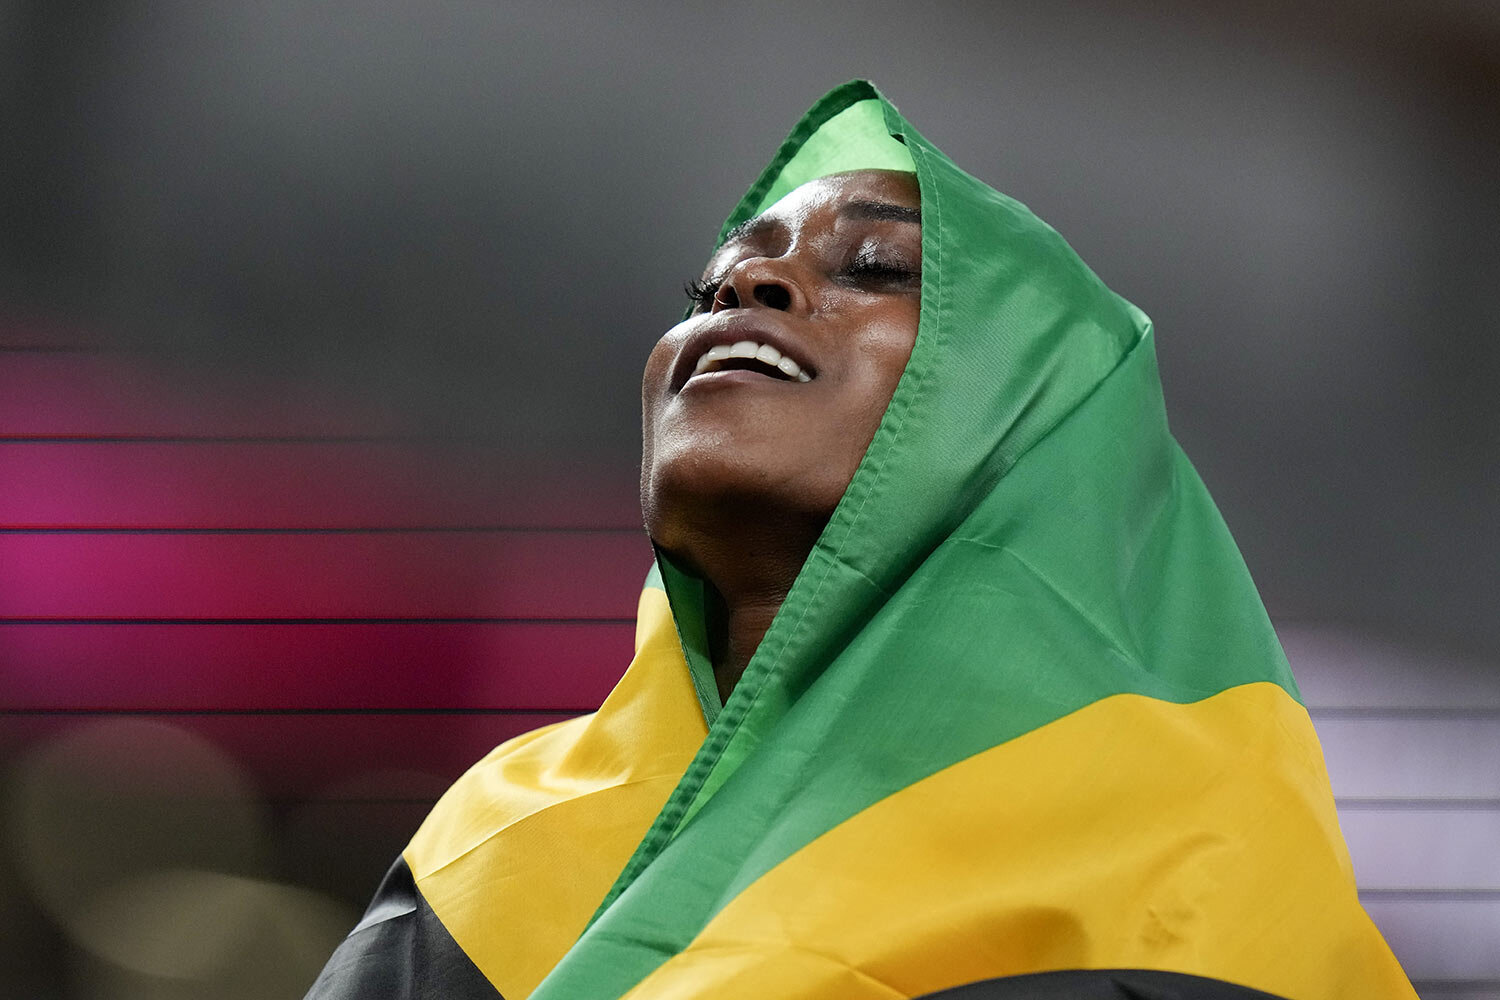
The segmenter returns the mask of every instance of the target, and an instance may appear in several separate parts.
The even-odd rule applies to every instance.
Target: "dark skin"
[[[642,506],[648,534],[673,560],[710,583],[709,650],[720,695],[727,700],[858,467],[898,383],[915,341],[920,307],[921,240],[918,189],[914,174],[868,169],[822,178],[801,186],[729,236],[690,291],[697,301],[691,315],[664,335],[650,354],[643,378]],[[747,344],[772,348],[757,359],[712,356],[700,366],[708,349]]]

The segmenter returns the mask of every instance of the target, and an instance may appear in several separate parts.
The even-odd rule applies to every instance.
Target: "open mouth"
[[[715,345],[707,350],[697,361],[690,378],[708,372],[739,370],[750,371],[783,381],[806,382],[811,381],[812,376],[802,368],[800,364],[771,345],[746,340],[730,344]]]

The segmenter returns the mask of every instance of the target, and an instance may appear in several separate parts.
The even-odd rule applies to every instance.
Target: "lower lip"
[[[693,376],[684,384],[682,392],[692,388],[706,388],[714,386],[723,386],[747,384],[790,385],[804,384],[790,379],[779,379],[747,369],[728,369],[701,373]]]

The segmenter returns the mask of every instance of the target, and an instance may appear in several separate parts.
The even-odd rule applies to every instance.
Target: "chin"
[[[727,447],[648,453],[642,467],[641,500],[644,525],[653,542],[670,552],[679,552],[704,535],[746,536],[769,530],[794,530],[799,534],[820,532],[849,482],[829,476],[826,469],[791,466]]]

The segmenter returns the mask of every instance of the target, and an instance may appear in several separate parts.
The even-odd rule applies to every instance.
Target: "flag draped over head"
[[[863,461],[727,704],[719,705],[704,635],[705,585],[662,557],[642,596],[636,658],[600,712],[511,741],[474,767],[437,806],[312,994],[358,996],[361,981],[398,995],[554,1000],[804,998],[1108,996],[1413,998],[1411,987],[1358,903],[1317,740],[1249,575],[1209,496],[1167,429],[1148,318],[1104,286],[1055,232],[1020,205],[959,170],[866,82],[839,87],[812,107],[726,222],[726,232],[809,179],[870,166],[915,171],[922,209],[921,317],[913,354]]]

